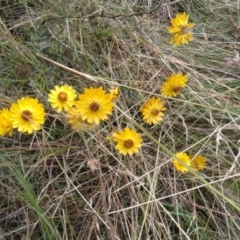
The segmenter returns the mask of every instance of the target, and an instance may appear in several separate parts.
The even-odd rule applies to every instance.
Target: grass
[[[239,1],[216,0],[176,1],[165,0],[157,4],[150,0],[136,1],[64,0],[28,1],[0,1],[0,108],[7,108],[20,97],[27,96],[37,97],[44,105],[47,112],[47,119],[42,130],[30,135],[14,132],[13,137],[1,137],[0,162],[1,166],[0,189],[1,202],[0,213],[0,239],[129,239],[133,240],[178,239],[238,239],[240,226],[239,137],[239,81],[240,67],[237,59],[240,49]],[[47,93],[56,86],[64,83],[71,85],[80,93],[88,86],[120,87],[121,96],[110,119],[102,123],[95,132],[74,133],[68,126],[62,114],[57,114],[47,101]],[[182,90],[178,97],[164,100],[167,110],[163,123],[149,127],[143,123],[139,109],[149,96],[160,96],[159,89],[168,76],[179,71],[186,72],[189,78],[188,87]],[[140,152],[130,157],[120,155],[105,138],[114,128],[133,127],[142,134],[144,142]],[[166,29],[177,12],[189,12],[191,21],[195,23],[193,42],[176,48],[169,44],[170,36]],[[185,151],[191,155],[201,154],[207,158],[207,167],[204,171],[181,174],[173,167],[172,158],[177,151]],[[232,59],[234,64],[226,65],[227,59]]]

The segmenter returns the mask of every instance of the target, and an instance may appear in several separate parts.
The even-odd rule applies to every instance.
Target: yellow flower
[[[38,102],[38,99],[27,97],[23,97],[16,102],[18,103],[13,103],[10,108],[10,117],[12,121],[12,124],[13,128],[17,128],[19,132],[27,132],[30,134],[34,131],[40,130],[41,129],[41,125],[45,122],[45,116],[46,114],[44,108],[42,104]]]
[[[176,156],[177,157],[173,159],[173,162],[174,166],[178,171],[183,172],[188,172],[188,168],[183,165],[182,162],[189,166],[191,165],[191,160],[189,156],[185,153],[181,152],[179,152],[175,154]],[[181,163],[180,160],[182,161]]]
[[[113,134],[113,141],[115,141],[117,143],[115,147],[119,152],[121,154],[125,155],[130,154],[128,155],[133,155],[133,153],[138,153],[141,146],[142,140],[141,135],[134,130],[127,127],[124,130],[117,132]]]
[[[114,136],[117,134],[115,133],[119,133],[119,130],[117,129],[113,129],[107,137],[106,139],[111,142],[114,141]]]
[[[110,93],[113,101],[117,101],[118,100],[120,95],[119,92],[119,87],[118,86],[113,89],[109,90]]]
[[[173,74],[167,79],[166,79],[164,84],[162,85],[161,90],[163,96],[168,97],[173,97],[177,96],[181,89],[186,86],[186,82],[188,81],[187,75],[185,74],[179,73],[177,74]]]
[[[79,94],[79,99],[76,103],[76,107],[83,120],[85,120],[89,123],[94,123],[99,124],[101,120],[106,120],[111,113],[112,113],[114,105],[112,101],[112,97],[110,93],[108,94],[104,91],[102,87],[96,88],[90,87],[90,89],[84,89],[84,93],[83,94]]]
[[[93,130],[97,125],[93,122],[94,123],[89,123],[85,120],[83,120],[81,116],[78,112],[76,108],[77,107],[73,107],[69,109],[66,115],[68,119],[68,123],[70,124],[72,129],[77,131],[78,132],[84,130]]]
[[[12,120],[10,118],[10,113],[9,109],[8,109],[5,108],[0,111],[0,136],[12,136],[12,129],[13,131],[12,124]]]
[[[166,109],[163,104],[163,102],[161,98],[152,97],[147,100],[147,101],[142,107],[140,110],[143,116],[143,120],[148,124],[155,124],[161,121],[162,121],[164,115],[163,111],[167,110]]]
[[[187,44],[193,39],[193,35],[191,31],[190,30],[194,25],[195,27],[195,23],[188,23],[189,17],[189,15],[185,12],[181,13],[177,13],[176,16],[176,17],[171,19],[172,26],[166,28],[168,29],[168,30],[173,36],[170,42],[172,44],[175,46],[178,46],[182,44]]]
[[[68,111],[68,109],[74,105],[77,95],[75,89],[71,88],[73,87],[68,85],[65,85],[61,86],[55,86],[55,89],[51,90],[49,94],[47,95],[49,96],[48,100],[53,108],[56,108],[57,112],[61,112],[63,109],[67,111]]]
[[[207,161],[205,157],[199,155],[197,156],[192,159],[191,166],[195,171],[199,171],[204,169],[206,166],[206,161]]]

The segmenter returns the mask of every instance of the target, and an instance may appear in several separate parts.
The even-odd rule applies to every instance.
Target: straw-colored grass
[[[0,137],[0,154],[1,173],[0,182],[0,239],[127,239],[131,240],[208,239],[239,239],[240,223],[240,187],[239,144],[240,130],[239,89],[240,63],[239,59],[240,43],[240,2],[224,0],[189,0],[185,1],[121,0],[115,1],[65,0],[28,1],[16,0],[12,1],[0,1],[0,108],[7,108],[18,99],[25,96],[37,97],[43,103],[47,112],[47,119],[42,130],[30,135],[14,132],[13,137]],[[71,130],[63,115],[56,112],[47,101],[49,92],[55,85],[70,84],[80,93],[88,86],[111,88],[119,85],[121,94],[112,116],[98,127],[96,131],[77,133]],[[139,109],[150,96],[161,96],[160,88],[167,77],[178,72],[187,73],[189,79],[188,86],[175,98],[164,99],[166,110],[164,120],[160,124],[149,126],[143,122]],[[128,126],[134,128],[142,134],[144,142],[140,152],[130,157],[120,155],[106,138],[112,130]],[[166,28],[176,13],[184,11],[190,15],[190,20],[196,24],[193,30],[194,40],[187,45],[175,47],[169,44],[171,37]],[[175,153],[185,151],[192,156],[200,154],[207,158],[207,168],[200,172],[190,171],[184,174],[173,168],[172,159]],[[228,58],[232,60],[231,65],[226,64]]]

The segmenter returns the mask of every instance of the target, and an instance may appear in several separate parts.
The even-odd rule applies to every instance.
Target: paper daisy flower
[[[93,122],[94,123],[89,123],[85,120],[83,120],[81,116],[78,112],[76,108],[77,107],[73,107],[69,109],[66,115],[68,120],[67,120],[69,124],[70,124],[72,129],[78,132],[84,130],[91,130],[95,129],[97,125]]]
[[[147,101],[142,107],[140,110],[143,116],[143,120],[148,124],[155,124],[163,120],[164,112],[166,109],[163,104],[163,102],[161,98],[152,97],[147,100]]]
[[[179,152],[175,154],[176,156],[177,157],[173,159],[173,164],[175,168],[179,171],[185,173],[183,172],[188,172],[188,168],[184,165],[183,166],[182,162],[186,164],[188,166],[192,165],[191,164],[191,160],[189,156],[185,153],[181,152]]]
[[[114,141],[114,137],[118,132],[119,134],[119,130],[117,129],[113,129],[107,137],[106,139],[111,142]]]
[[[5,108],[0,111],[0,136],[12,136],[12,129],[13,131],[12,125],[12,121],[10,117],[11,114],[10,113],[9,109],[8,109]]]
[[[205,157],[199,155],[195,157],[194,157],[191,162],[191,166],[195,171],[199,171],[205,169],[206,165],[206,161],[207,161]]]
[[[130,154],[128,155],[133,155],[133,153],[138,153],[142,143],[142,139],[140,134],[138,133],[133,129],[126,127],[124,130],[114,133],[112,137],[113,141],[114,141],[117,143],[115,147],[119,152],[121,154],[125,155]]]
[[[172,74],[168,79],[167,78],[161,88],[162,95],[165,97],[176,97],[182,88],[186,87],[186,83],[188,80],[187,75],[185,74],[180,73],[176,74]]]
[[[171,20],[172,26],[166,28],[168,29],[168,30],[173,36],[170,42],[172,44],[175,46],[178,46],[182,44],[187,44],[193,39],[193,35],[191,31],[191,28],[196,24],[194,23],[188,23],[189,17],[189,15],[185,12],[181,13],[177,13],[175,18],[172,18]]]
[[[74,105],[77,95],[75,89],[72,88],[74,87],[67,85],[64,85],[60,86],[55,86],[55,89],[51,90],[49,94],[47,95],[49,96],[48,100],[51,104],[52,107],[56,109],[59,114],[63,109],[67,111],[68,111],[68,109]]]
[[[83,94],[79,94],[79,99],[76,103],[76,107],[83,120],[85,120],[89,123],[92,123],[99,124],[101,120],[106,120],[108,117],[108,115],[112,114],[114,104],[113,103],[111,94],[104,91],[102,87],[96,88],[91,87],[88,89],[84,89],[84,93]]]
[[[34,131],[40,130],[41,129],[41,125],[45,122],[45,116],[46,114],[44,108],[42,104],[38,102],[38,99],[27,97],[23,97],[16,102],[18,103],[13,103],[10,108],[10,119],[12,120],[12,124],[13,128],[17,128],[19,132],[27,132],[30,134]]]
[[[118,100],[120,95],[119,92],[119,87],[118,86],[113,89],[109,90],[110,93],[112,98],[112,101],[117,101]]]

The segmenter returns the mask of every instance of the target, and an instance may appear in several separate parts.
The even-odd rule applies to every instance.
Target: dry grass
[[[1,0],[0,5],[0,107],[7,107],[19,98],[27,95],[39,98],[44,104],[48,112],[47,120],[42,131],[29,135],[15,133],[12,138],[1,137],[0,154],[1,169],[0,188],[1,203],[0,212],[0,239],[127,239],[131,240],[180,239],[239,239],[240,222],[239,141],[240,134],[239,85],[240,64],[236,62],[230,66],[225,64],[228,58],[235,59],[240,50],[239,1],[216,0],[178,1],[162,0],[158,5],[150,0],[134,1],[66,0],[50,1],[5,1]],[[120,85],[121,97],[110,120],[103,123],[95,133],[87,132],[80,134],[72,132],[62,115],[56,114],[47,101],[47,94],[56,84],[69,83],[80,93],[87,86],[103,86],[107,88]],[[150,95],[160,95],[159,89],[166,77],[179,71],[187,72],[190,80],[188,86],[176,99],[165,99],[165,105],[168,109],[164,120],[160,125],[149,127],[142,122],[139,109]],[[134,126],[143,134],[144,144],[140,153],[130,157],[124,157],[118,154],[112,145],[106,140],[106,136],[116,127],[127,126]],[[170,37],[166,29],[169,24],[169,17],[173,17],[178,12],[186,11],[190,14],[192,22],[196,23],[194,30],[194,40],[188,45],[177,48],[169,45]],[[171,161],[173,152],[186,151],[192,155],[200,153],[208,158],[207,169],[199,173],[180,174],[174,169]]]

